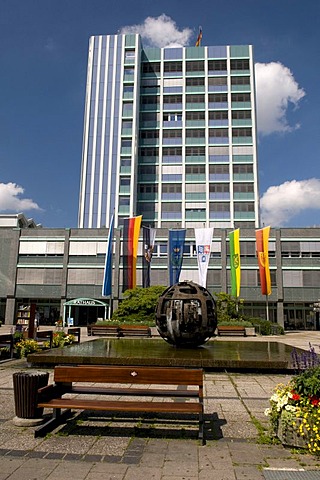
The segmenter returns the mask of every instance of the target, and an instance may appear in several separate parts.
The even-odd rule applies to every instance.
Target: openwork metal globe
[[[159,298],[156,310],[156,323],[160,336],[169,343],[178,347],[196,347],[203,344],[208,341],[213,334],[217,326],[216,305],[214,300],[210,293],[203,287],[191,281],[184,281],[167,288]]]

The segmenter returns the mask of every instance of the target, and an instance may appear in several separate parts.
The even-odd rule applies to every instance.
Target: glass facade
[[[79,214],[79,228],[97,228],[109,225],[112,213],[115,212],[115,223],[120,226],[124,217],[142,214],[149,225],[156,227],[179,227],[209,226],[230,228],[245,226],[259,227],[255,106],[252,46],[242,46],[163,48],[143,48],[139,34],[96,36],[90,40]],[[189,202],[197,202],[196,208],[190,207]]]

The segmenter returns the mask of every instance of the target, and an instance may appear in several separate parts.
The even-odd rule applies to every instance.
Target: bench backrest
[[[56,366],[54,370],[54,379],[56,383],[80,382],[103,383],[147,384],[170,385],[184,385],[197,386],[202,389],[203,385],[203,369],[188,369],[172,367],[167,367],[163,368],[159,367],[106,366]]]

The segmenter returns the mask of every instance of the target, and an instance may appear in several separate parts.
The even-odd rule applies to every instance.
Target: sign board
[[[72,327],[74,324],[74,318],[70,318],[70,316],[67,320],[67,323],[68,327]]]

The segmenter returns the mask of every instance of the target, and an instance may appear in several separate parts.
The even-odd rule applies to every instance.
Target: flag
[[[104,276],[102,290],[102,296],[110,296],[112,293],[112,248],[113,242],[114,220],[114,213],[111,219],[108,236],[106,254],[105,261]]]
[[[128,289],[132,289],[136,287],[136,267],[138,247],[138,243],[141,221],[143,216],[137,216],[124,219],[123,232],[123,286],[122,291],[124,292]]]
[[[151,262],[154,248],[155,240],[156,229],[154,229],[147,227],[143,227],[143,243],[144,247],[143,266],[143,288],[150,287],[150,276]]]
[[[170,286],[175,284],[179,282],[179,279],[182,266],[184,245],[185,239],[186,229],[180,229],[178,230],[169,230],[169,266],[170,282]]]
[[[213,228],[195,228],[196,248],[199,276],[199,283],[202,287],[206,288],[207,275],[207,271],[210,257],[212,240],[213,234]]]
[[[260,275],[261,293],[264,295],[271,295],[271,281],[269,265],[268,246],[269,236],[270,230],[270,226],[257,230],[256,231],[256,248],[258,260],[259,270]]]
[[[238,298],[240,294],[241,273],[240,260],[240,229],[237,229],[229,233],[230,262],[231,282],[231,295]]]
[[[199,32],[197,40],[195,46],[198,47],[201,45],[202,35],[202,27],[199,27]]]

